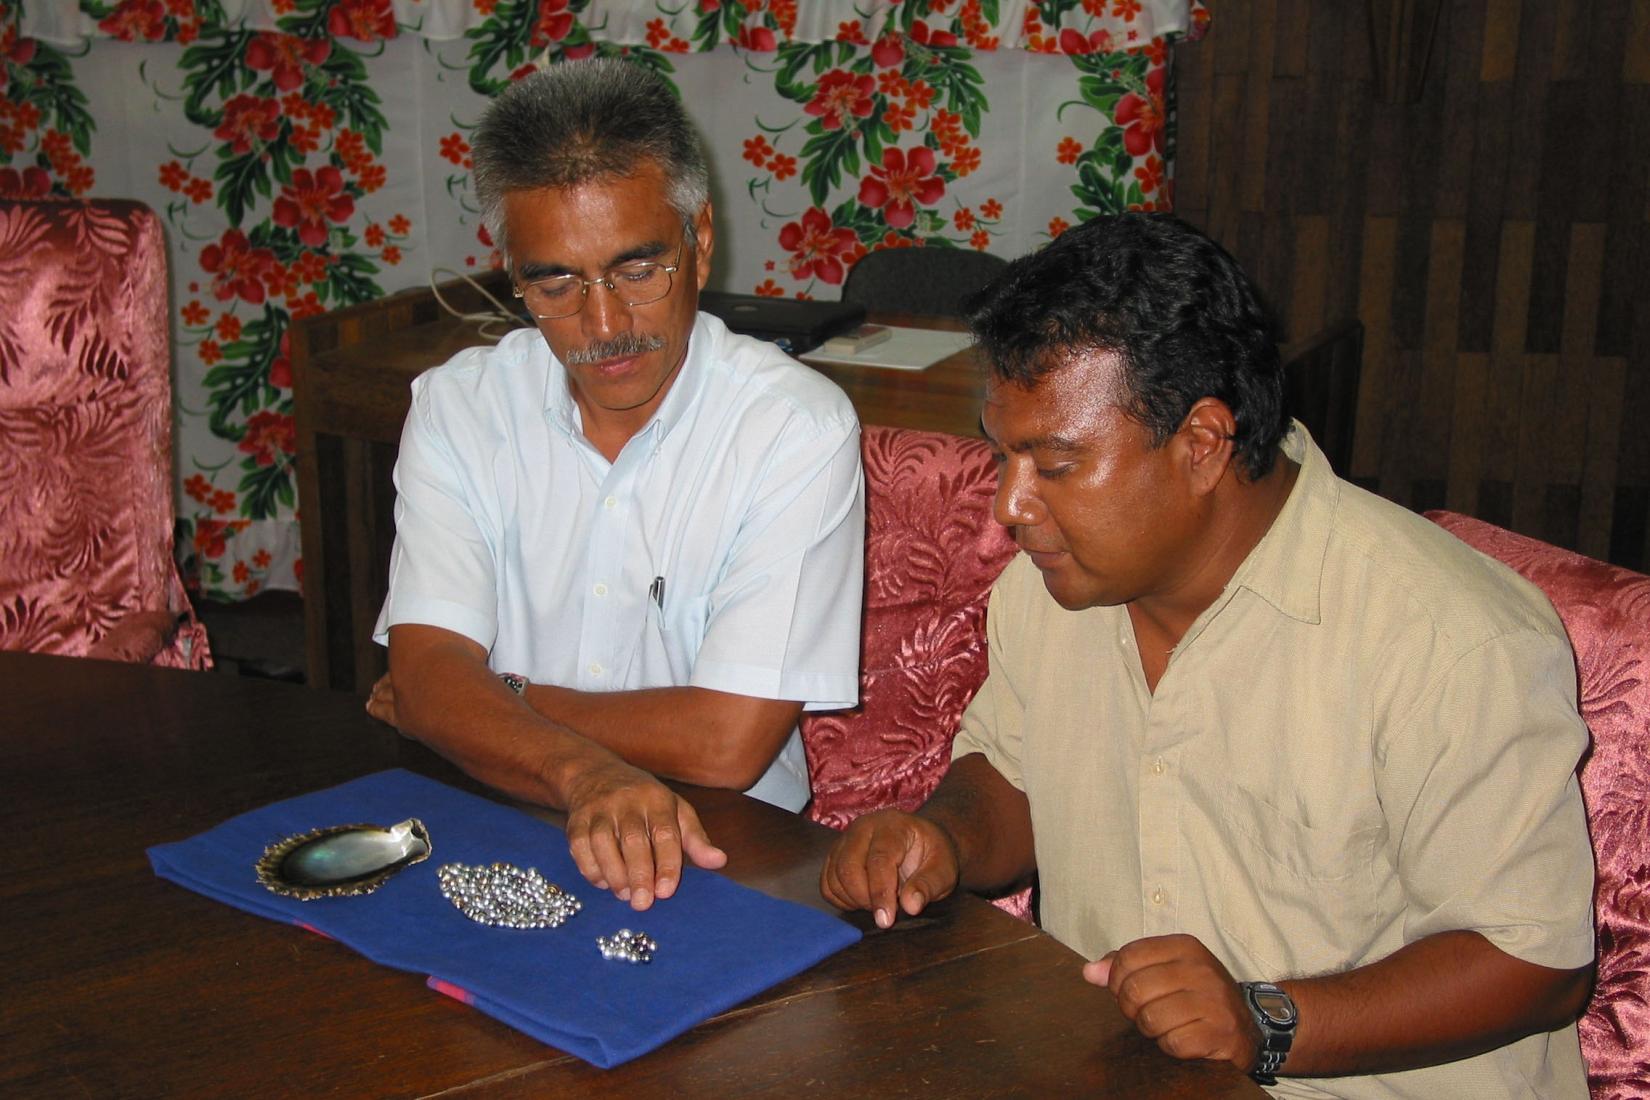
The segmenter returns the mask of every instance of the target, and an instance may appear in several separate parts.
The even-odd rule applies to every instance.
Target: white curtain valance
[[[645,45],[670,52],[704,52],[726,43],[761,52],[786,43],[856,42],[867,46],[889,33],[955,44],[953,31],[930,31],[961,14],[963,23],[976,29],[967,42],[973,49],[1017,49],[1048,53],[1107,53],[1195,32],[1191,0],[905,0],[899,4],[881,0],[695,0],[78,0],[33,0],[19,5],[19,34],[71,49],[97,38],[186,41],[201,34],[232,29],[324,34],[370,42],[406,33],[441,42],[481,33],[501,20],[533,21],[553,39],[577,22],[594,40],[622,45]]]

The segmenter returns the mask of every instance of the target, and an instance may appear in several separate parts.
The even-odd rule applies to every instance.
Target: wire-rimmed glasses
[[[571,273],[546,277],[514,288],[515,296],[522,299],[534,317],[541,320],[558,319],[574,315],[581,310],[592,285],[601,284],[627,306],[641,306],[660,300],[670,292],[686,240],[680,241],[674,263],[664,264],[654,261],[633,261],[617,265],[595,278],[587,279]]]

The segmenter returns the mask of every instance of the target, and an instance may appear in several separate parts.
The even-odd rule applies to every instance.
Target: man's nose
[[[583,331],[586,336],[595,339],[607,339],[630,328],[631,321],[631,307],[622,301],[617,294],[601,281],[587,285],[581,318]]]
[[[994,516],[998,523],[1006,527],[1025,526],[1036,524],[1041,516],[1041,506],[1032,490],[1029,479],[1016,468],[1019,464],[1010,459],[999,469],[998,482],[993,504]]]

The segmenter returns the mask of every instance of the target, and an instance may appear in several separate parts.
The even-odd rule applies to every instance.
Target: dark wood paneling
[[[1551,77],[1551,55],[1554,18],[1549,0],[1525,0],[1520,12],[1515,66],[1512,78],[1515,90],[1515,99],[1512,135],[1517,152],[1510,162],[1506,209],[1509,217],[1533,218],[1536,213],[1546,108]]]
[[[1628,370],[1624,384],[1623,423],[1637,426],[1650,424],[1650,312],[1641,305],[1633,314],[1628,345]],[[1650,488],[1650,434],[1641,429],[1624,433],[1619,455],[1619,475],[1623,483],[1642,488]],[[1639,255],[1643,259],[1650,248],[1650,241],[1642,241],[1650,232],[1641,226],[1638,231],[1641,241]],[[1645,283],[1641,281],[1634,286],[1642,298]],[[1638,278],[1643,279],[1646,270],[1641,265]]]
[[[1462,287],[1460,337],[1463,352],[1487,352],[1491,345],[1494,315],[1494,301],[1506,179],[1511,152],[1512,86],[1508,80],[1480,84],[1476,95],[1475,128],[1467,185],[1467,238]]]
[[[1650,7],[1640,2],[1632,2],[1627,14],[1627,29],[1624,37],[1625,47],[1621,76],[1624,82],[1638,84],[1650,83]]]
[[[1375,78],[1367,3],[1305,3],[1300,0],[1221,0],[1207,38],[1179,50],[1180,140],[1192,153],[1177,164],[1180,212],[1221,240],[1255,277],[1291,334],[1353,315],[1365,325],[1365,354],[1352,455],[1352,477],[1409,506],[1439,503],[1641,570],[1650,560],[1650,437],[1634,427],[1650,419],[1650,312],[1638,304],[1650,279],[1650,4],[1640,0],[1458,0],[1442,8],[1418,98],[1384,97]]]
[[[1618,143],[1607,187],[1608,202],[1602,219],[1612,228],[1606,239],[1605,274],[1601,297],[1596,354],[1621,357],[1629,352],[1634,314],[1640,312],[1646,279],[1649,275],[1645,215],[1650,182],[1650,87],[1624,84],[1617,119]]]
[[[1439,119],[1440,150],[1450,151],[1438,157],[1432,212],[1439,218],[1464,218],[1469,205],[1470,183],[1476,154],[1474,150],[1479,60],[1482,50],[1483,20],[1466,17],[1457,6],[1446,7],[1437,34],[1431,86],[1442,91]]]

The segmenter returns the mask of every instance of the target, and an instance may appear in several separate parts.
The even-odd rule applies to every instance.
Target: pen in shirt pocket
[[[661,575],[654,578],[650,586],[648,596],[650,601],[658,612],[661,622],[663,617],[663,603],[665,595],[665,578]]]

